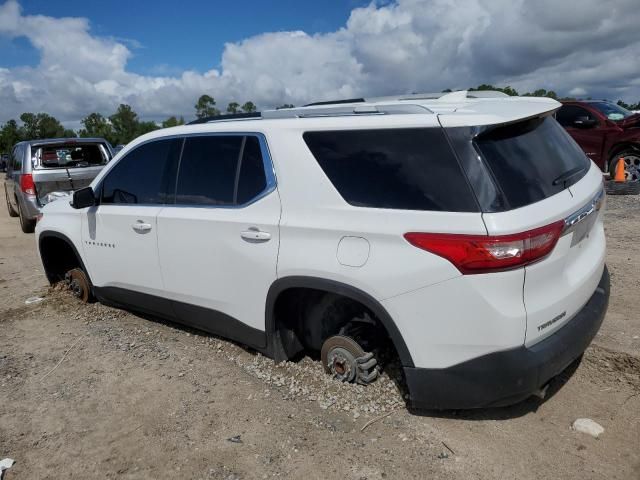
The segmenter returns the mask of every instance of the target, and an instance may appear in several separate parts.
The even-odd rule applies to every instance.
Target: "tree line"
[[[96,137],[104,138],[114,145],[126,144],[138,136],[157,129],[182,125],[186,122],[183,117],[171,116],[160,123],[152,121],[141,121],[132,107],[126,104],[120,104],[116,112],[108,117],[96,112],[90,114],[81,120],[83,127],[77,131],[65,128],[56,118],[46,113],[34,113],[26,112],[19,116],[21,125],[14,119],[8,120],[0,129],[0,153],[9,152],[15,143],[24,140],[51,138]],[[195,115],[198,119],[226,114],[251,113],[256,112],[256,105],[250,100],[241,105],[237,102],[230,102],[224,111],[219,110],[214,97],[204,94],[199,97],[195,105]],[[556,92],[539,89],[521,94],[511,86],[499,87],[488,84],[483,84],[468,89],[469,91],[496,90],[511,96],[540,96],[553,98],[559,100],[576,100],[569,97],[559,97]],[[628,104],[619,99],[617,104],[630,110],[640,110],[640,101],[634,104]],[[284,104],[276,108],[293,108],[294,104]],[[450,88],[442,92],[452,92]]]
[[[185,121],[183,116],[171,116],[161,122],[147,121],[141,120],[131,106],[126,104],[120,104],[116,112],[108,117],[96,112],[88,115],[81,120],[82,128],[77,131],[65,128],[58,119],[46,113],[22,113],[19,118],[21,124],[14,119],[8,120],[0,129],[0,153],[8,153],[18,141],[53,138],[97,137],[104,138],[114,145],[126,144],[138,136],[157,129],[183,125]],[[252,101],[248,101],[241,105],[237,102],[229,103],[225,112],[221,112],[216,106],[216,101],[212,96],[204,94],[200,97],[194,106],[197,119],[225,114],[250,113],[256,111],[256,106]],[[290,107],[293,105],[285,105],[282,107]]]

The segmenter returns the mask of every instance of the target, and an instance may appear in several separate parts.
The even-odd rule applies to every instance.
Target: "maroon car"
[[[619,158],[623,158],[625,162],[625,173],[628,180],[636,181],[640,179],[640,114],[631,112],[611,102],[600,100],[589,100],[585,101],[562,101],[563,105],[556,114],[556,119],[567,131],[593,161],[605,172],[615,172],[615,163]]]

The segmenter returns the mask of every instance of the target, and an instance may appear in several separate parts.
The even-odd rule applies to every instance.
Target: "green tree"
[[[490,84],[481,84],[481,85],[467,89],[470,91],[484,91],[488,90],[499,91],[506,94],[510,96],[517,96],[520,94],[515,89],[510,86],[502,87],[497,87]]]
[[[19,117],[23,123],[23,135],[25,139],[39,139],[63,137],[65,133],[69,133],[75,137],[75,132],[65,129],[61,123],[54,117],[46,113],[35,113],[25,112]]]
[[[166,128],[178,126],[180,125],[184,125],[185,122],[183,117],[181,115],[178,119],[176,116],[171,116],[162,122],[162,128]]]
[[[230,114],[235,114],[239,113],[240,107],[239,103],[235,102],[230,102],[227,107],[226,111]]]
[[[220,111],[215,107],[216,103],[214,98],[205,94],[200,96],[195,106],[197,118],[203,118],[211,116],[215,116],[220,115]]]
[[[128,143],[138,135],[138,123],[137,115],[128,104],[120,104],[117,111],[109,117],[109,119],[113,127],[115,144],[124,144]]]
[[[295,105],[291,104],[284,104],[276,108],[276,110],[283,109],[291,108],[295,108]]]
[[[12,149],[14,145],[23,139],[21,130],[17,123],[15,119],[11,119],[4,124],[0,130],[0,153],[9,153]]]
[[[522,95],[524,96],[545,97],[549,97],[554,99],[558,98],[557,94],[553,91],[548,91],[545,89],[536,89],[536,90],[532,92],[528,92]]]
[[[93,137],[104,138],[111,143],[116,143],[115,135],[113,127],[107,118],[106,118],[99,113],[91,113],[81,121],[84,127],[84,128],[79,131],[79,137]]]
[[[156,130],[160,128],[155,121],[143,121],[142,122],[138,122],[136,129],[136,137],[152,131]]]
[[[247,113],[251,113],[256,111],[258,109],[252,101],[246,101],[242,106],[242,110]]]

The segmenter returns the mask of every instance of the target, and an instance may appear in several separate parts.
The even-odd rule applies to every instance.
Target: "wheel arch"
[[[56,231],[48,230],[40,232],[38,239],[38,249],[45,273],[50,283],[54,283],[59,280],[58,276],[51,269],[51,265],[48,258],[45,258],[48,240],[53,239],[64,242],[72,251],[78,263],[89,279],[89,283],[91,284],[89,273],[80,254],[73,241],[66,235]]]
[[[620,142],[613,145],[609,150],[606,160],[605,164],[608,172],[609,170],[609,166],[612,160],[614,160],[616,156],[626,150],[632,149],[638,151],[640,154],[640,140],[636,141],[631,141],[627,140],[629,141]]]
[[[360,303],[370,310],[381,323],[386,330],[395,348],[402,365],[408,367],[414,367],[413,359],[400,332],[392,318],[384,307],[373,297],[367,293],[353,286],[340,282],[323,278],[304,276],[290,276],[281,278],[272,283],[267,295],[265,311],[265,327],[267,335],[268,348],[276,361],[282,361],[287,359],[281,344],[277,329],[275,311],[276,303],[281,294],[290,289],[305,288],[319,290],[343,296]]]

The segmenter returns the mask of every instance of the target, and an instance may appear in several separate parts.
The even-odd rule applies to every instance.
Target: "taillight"
[[[450,261],[462,274],[473,274],[515,269],[539,260],[548,255],[554,248],[564,227],[564,220],[546,226],[516,234],[491,236],[410,232],[405,234],[404,238],[412,245],[440,256]]]
[[[35,187],[32,174],[23,174],[20,178],[20,185],[21,191],[27,194],[35,195]]]

